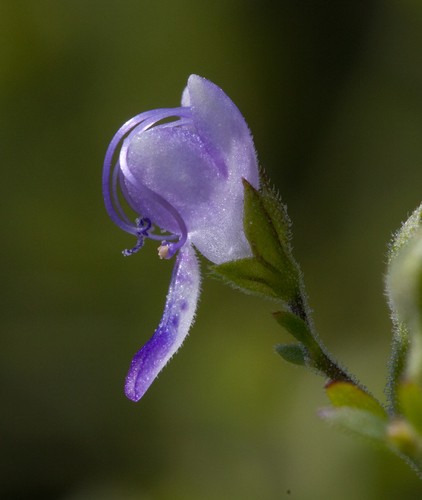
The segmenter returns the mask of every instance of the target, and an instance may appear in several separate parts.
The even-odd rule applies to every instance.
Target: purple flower
[[[103,191],[106,209],[112,220],[122,229],[136,236],[137,242],[133,249],[123,251],[128,256],[142,248],[145,238],[160,240],[159,257],[168,259],[177,254],[163,317],[153,336],[134,356],[126,381],[125,391],[128,398],[139,401],[158,374],[183,342],[194,319],[200,289],[200,273],[194,247],[209,260],[216,264],[251,256],[252,252],[243,230],[243,177],[257,189],[259,184],[257,161],[254,146],[247,124],[237,108],[221,89],[209,81],[192,74],[183,93],[181,107],[148,111],[134,117],[122,126],[111,141],[106,154],[103,173]],[[139,215],[134,224],[119,203],[119,189],[128,205]],[[113,158],[120,147],[116,162],[113,168]],[[159,227],[160,235],[153,231]]]

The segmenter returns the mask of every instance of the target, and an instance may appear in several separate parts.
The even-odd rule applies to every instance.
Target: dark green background
[[[386,247],[391,234],[422,199],[422,5],[418,0],[373,1],[153,0],[124,1],[64,0],[0,0],[0,133],[2,233],[2,275],[0,380],[3,395],[0,419],[0,499],[128,500],[301,499],[413,499],[422,496],[422,484],[403,462],[327,426],[316,417],[316,409],[327,404],[321,379],[283,362],[272,350],[273,344],[289,340],[269,316],[275,305],[237,293],[205,277],[197,320],[185,345],[138,405],[124,399],[123,382],[132,354],[152,333],[160,318],[173,263],[158,261],[153,242],[138,255],[124,260],[119,251],[134,244],[132,237],[116,229],[104,211],[100,187],[102,161],[109,140],[124,120],[146,109],[177,106],[188,75],[196,72],[220,85],[241,109],[253,133],[260,159],[287,203],[294,223],[294,250],[303,267],[317,326],[328,347],[382,399],[391,334],[383,293]]]

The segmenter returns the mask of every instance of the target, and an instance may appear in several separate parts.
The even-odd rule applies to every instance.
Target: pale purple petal
[[[206,258],[217,264],[228,261],[250,256],[251,250],[244,234],[243,223],[243,189],[242,178],[247,179],[254,187],[259,188],[259,180],[257,160],[251,134],[243,117],[233,102],[221,89],[211,82],[199,76],[191,75],[183,95],[183,105],[190,104],[194,129],[215,161],[225,178],[219,184],[206,213],[198,211],[198,218],[202,223],[199,230],[194,229],[190,235],[191,241]]]
[[[147,186],[152,192],[157,193],[174,207],[183,219],[189,232],[200,229],[204,224],[199,214],[204,213],[209,213],[209,208],[215,195],[215,191],[219,188],[219,173],[212,158],[207,152],[201,139],[187,127],[175,127],[171,128],[156,127],[140,133],[131,138],[127,156],[127,166],[134,178],[134,182],[125,182],[126,188],[139,213],[151,218],[155,224],[168,231],[177,233],[178,228],[170,214],[156,205],[143,188]]]
[[[126,379],[125,391],[128,398],[136,402],[141,398],[162,369],[179,348],[187,335],[194,318],[199,295],[200,281],[199,267],[195,253],[191,245],[186,244],[178,253],[175,265],[162,319],[152,338],[142,347],[134,357]]]
[[[195,130],[205,144],[212,156],[220,159],[225,165],[226,174],[238,179],[246,178],[254,187],[258,187],[259,181],[256,153],[250,131],[240,111],[229,97],[217,86],[205,78],[195,75],[190,75],[188,82],[182,98],[184,107],[188,102],[191,109],[192,117]]]

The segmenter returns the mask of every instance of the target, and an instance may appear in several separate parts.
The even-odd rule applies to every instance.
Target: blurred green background
[[[316,409],[327,404],[322,379],[285,363],[272,351],[274,343],[289,341],[269,315],[276,306],[235,292],[205,277],[197,320],[185,345],[138,405],[124,399],[123,382],[132,355],[154,330],[160,318],[173,263],[158,261],[153,242],[136,256],[125,260],[119,251],[134,244],[131,237],[115,228],[104,211],[100,187],[102,161],[109,139],[126,119],[146,109],[177,106],[188,75],[195,72],[216,82],[238,105],[252,130],[261,162],[279,189],[293,219],[295,252],[304,272],[318,330],[330,349],[382,399],[391,334],[383,288],[387,243],[393,231],[422,198],[422,4],[416,0],[375,1],[257,0],[130,0],[117,1],[72,0],[0,0],[0,154],[4,174],[1,187],[3,217],[0,382],[3,391],[0,418],[0,499],[120,500],[309,499],[417,499],[422,495],[422,484],[405,464],[353,437],[327,427],[316,415]]]

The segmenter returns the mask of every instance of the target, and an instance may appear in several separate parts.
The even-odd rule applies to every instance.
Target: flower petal
[[[191,75],[182,98],[183,106],[190,105],[194,130],[204,144],[206,150],[212,157],[220,172],[219,188],[214,193],[208,207],[208,217],[204,217],[199,230],[190,231],[190,239],[197,249],[208,259],[217,264],[250,256],[252,252],[244,234],[243,223],[243,190],[242,177],[256,188],[260,187],[257,160],[252,138],[246,122],[237,107],[221,89],[211,82],[199,76]]]
[[[193,322],[199,294],[200,282],[200,274],[198,262],[194,251],[191,245],[186,244],[178,253],[166,301],[164,313],[159,326],[152,337],[136,354],[133,359],[126,379],[125,392],[128,398],[137,402],[144,394],[162,369],[179,348],[187,334]]]
[[[189,103],[196,132],[206,144],[209,151],[214,158],[218,157],[226,166],[226,175],[239,179],[244,178],[257,189],[259,180],[256,154],[251,134],[245,120],[239,110],[230,98],[217,86],[205,78],[195,75],[190,75],[187,86],[183,94],[182,101],[183,105]]]
[[[137,211],[150,218],[157,226],[177,234],[178,228],[172,216],[156,204],[145,191],[145,186],[154,193],[158,193],[177,210],[186,223],[189,232],[202,226],[201,212],[207,213],[215,190],[218,186],[219,176],[212,157],[207,153],[199,137],[186,128],[176,126],[172,128],[156,127],[135,135],[131,140],[128,148],[127,163],[129,169],[135,180],[133,183],[126,181],[126,188]]]

